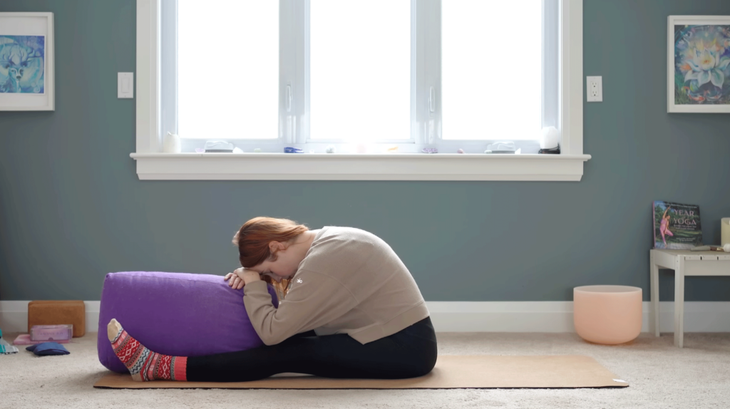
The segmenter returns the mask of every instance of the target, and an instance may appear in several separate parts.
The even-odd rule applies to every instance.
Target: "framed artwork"
[[[668,16],[668,92],[667,96],[668,112],[685,113],[730,113],[730,16]]]
[[[54,38],[53,13],[47,12],[1,12],[0,17],[0,110],[8,111],[15,110],[46,110],[51,111],[55,110],[54,85]]]

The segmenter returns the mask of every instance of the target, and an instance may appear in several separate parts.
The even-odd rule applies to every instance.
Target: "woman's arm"
[[[292,286],[285,299],[280,301],[278,308],[273,307],[266,285],[255,283],[250,286],[245,286],[243,301],[251,323],[259,336],[266,345],[272,345],[277,344],[298,333],[314,329],[327,324],[344,315],[357,305],[355,297],[336,280],[320,274],[309,271],[305,272],[300,270],[293,279]]]

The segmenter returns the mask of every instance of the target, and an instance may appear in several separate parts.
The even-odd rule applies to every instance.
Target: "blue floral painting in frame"
[[[44,94],[45,90],[45,36],[0,35],[0,93]]]

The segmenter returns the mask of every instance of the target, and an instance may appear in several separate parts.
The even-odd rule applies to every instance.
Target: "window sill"
[[[372,180],[409,181],[580,181],[583,174],[583,163],[590,159],[591,155],[485,154],[338,154],[230,153],[131,153],[131,157],[137,162],[137,173],[140,180]]]

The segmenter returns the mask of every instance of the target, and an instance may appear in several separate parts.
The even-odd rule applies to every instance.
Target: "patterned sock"
[[[186,375],[187,357],[179,357],[161,354],[151,351],[128,334],[115,319],[112,319],[108,326],[108,335],[114,352],[125,365],[131,373],[133,379],[137,381],[168,380],[186,381]]]

